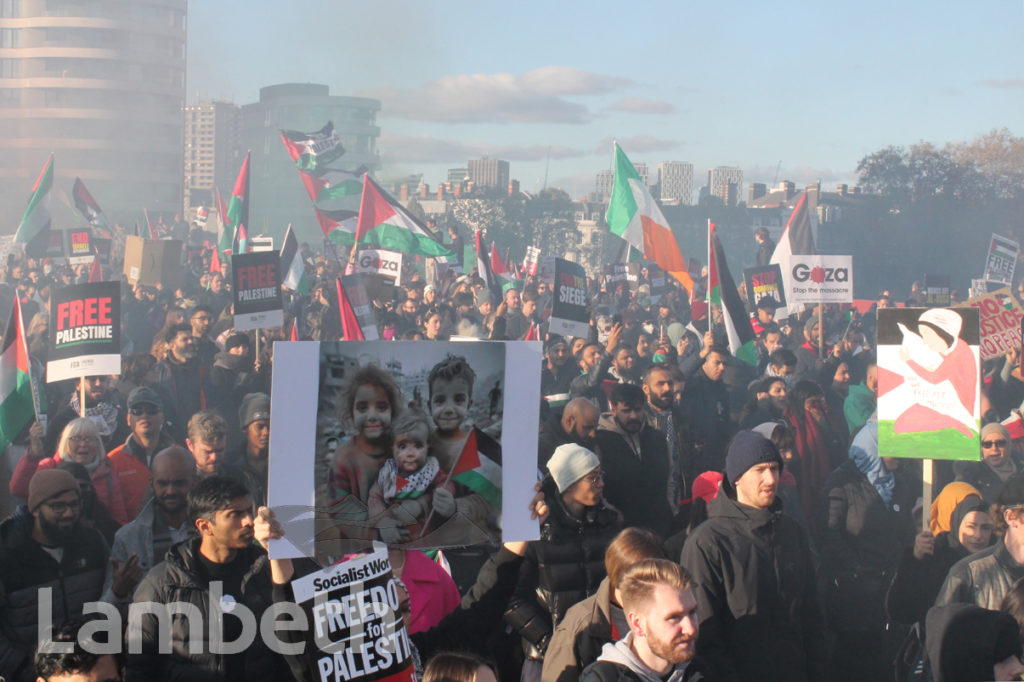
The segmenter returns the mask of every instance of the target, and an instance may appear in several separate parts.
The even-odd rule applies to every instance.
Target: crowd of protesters
[[[544,474],[533,507],[541,519],[541,540],[444,558],[410,550],[390,552],[393,569],[406,591],[403,608],[414,646],[417,673],[423,680],[574,682],[578,680],[1015,680],[1021,673],[1024,572],[1024,460],[1003,421],[1021,407],[1024,389],[1017,350],[984,365],[982,450],[977,463],[935,463],[935,502],[922,510],[920,461],[879,456],[877,429],[876,309],[896,305],[888,290],[865,315],[832,305],[791,314],[769,302],[748,306],[758,354],[756,366],[731,355],[719,307],[707,307],[699,275],[692,294],[675,284],[654,296],[646,267],[633,284],[590,281],[590,335],[568,338],[546,333],[552,295],[548,282],[526,273],[499,292],[456,262],[432,270],[408,256],[400,288],[379,280],[369,290],[381,339],[433,341],[461,337],[544,342],[538,403],[510,407],[541,410],[537,468]],[[285,291],[285,325],[255,332],[235,332],[228,270],[210,272],[210,247],[190,239],[184,283],[177,289],[122,284],[122,373],[116,376],[46,383],[48,300],[54,289],[86,281],[88,270],[12,255],[1,272],[6,291],[20,300],[42,412],[2,453],[9,494],[0,498],[0,673],[6,680],[63,680],[97,670],[104,680],[319,680],[307,657],[280,654],[258,640],[238,653],[212,653],[209,630],[194,631],[179,613],[166,633],[147,620],[141,624],[141,649],[118,654],[52,653],[38,641],[41,588],[49,588],[53,642],[75,642],[86,603],[104,601],[125,616],[132,602],[187,603],[206,613],[212,593],[245,605],[258,617],[276,601],[290,600],[289,579],[317,568],[312,561],[270,561],[265,544],[282,532],[267,504],[272,344],[290,337],[334,342],[343,336],[336,284],[345,260],[302,246],[310,293]],[[224,619],[225,641],[239,636],[240,620]],[[900,303],[922,306],[914,291]]]

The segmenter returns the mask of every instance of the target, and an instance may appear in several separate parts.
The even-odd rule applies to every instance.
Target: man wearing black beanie
[[[723,681],[749,680],[798,682],[826,679],[824,625],[819,609],[815,588],[816,582],[807,537],[796,521],[782,512],[782,502],[776,497],[783,463],[776,445],[756,432],[742,431],[736,434],[728,448],[721,491],[708,505],[709,518],[689,535],[682,551],[681,564],[693,577],[701,620],[698,653],[712,664]]]

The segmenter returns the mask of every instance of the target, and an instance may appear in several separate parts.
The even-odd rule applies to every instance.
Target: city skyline
[[[456,4],[437,8],[406,2],[324,4],[302,0],[287,6],[227,1],[190,4],[188,102],[220,98],[242,105],[256,100],[259,87],[286,82],[323,82],[338,94],[380,98],[382,176],[421,173],[431,187],[447,178],[447,170],[483,156],[511,161],[511,175],[533,192],[545,182],[577,196],[592,191],[595,173],[611,167],[611,139],[617,139],[631,159],[655,169],[662,160],[693,163],[695,192],[705,171],[720,165],[744,169],[743,198],[749,182],[856,183],[856,161],[886,146],[968,140],[1002,126],[1020,134],[1024,90],[1017,33],[1024,11],[1020,5],[1000,5],[1000,12],[963,12],[961,8],[914,2],[894,7],[877,2],[814,8],[788,2],[729,9],[654,3],[629,26],[603,5],[563,4],[552,6],[528,5],[509,13],[504,6]],[[280,44],[281,50],[237,50],[237,42],[217,39],[228,24],[245,45]],[[355,20],[360,30],[346,32]]]

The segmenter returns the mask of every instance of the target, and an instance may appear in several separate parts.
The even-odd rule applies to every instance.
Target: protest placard
[[[496,543],[501,538],[536,539],[538,530],[528,511],[536,476],[537,439],[521,435],[538,433],[538,411],[511,408],[536,399],[540,392],[540,342],[468,342],[278,342],[274,350],[269,502],[284,525],[287,541],[271,544],[272,557],[327,555],[336,556],[364,549],[375,540],[406,548],[445,547]],[[410,444],[417,455],[408,462],[395,455],[397,443]],[[309,385],[319,385],[319,392],[309,391]]]
[[[925,295],[925,305],[932,307],[945,307],[950,305],[951,301],[950,296],[951,292],[950,279],[949,275],[943,274],[926,274],[924,283]]]
[[[1021,322],[1024,317],[1024,309],[1012,294],[1010,288],[1004,287],[1000,290],[974,297],[957,306],[957,308],[978,308],[980,316],[980,351],[982,361],[1003,356],[1011,348],[1021,348]]]
[[[117,374],[121,372],[120,321],[120,284],[116,282],[99,282],[66,287],[53,291],[50,306],[49,343],[46,380],[52,382],[81,377]]]
[[[975,307],[961,308],[911,308],[878,310],[878,436],[880,456],[953,460],[979,460],[980,454],[979,311]]]
[[[761,300],[765,298],[770,298],[775,300],[777,308],[786,307],[785,289],[782,278],[781,268],[779,264],[763,267],[749,268],[744,270],[748,301],[754,306]]]
[[[792,255],[787,263],[789,288],[787,295],[788,303],[848,303],[853,301],[853,277],[852,256]]]
[[[381,249],[365,249],[358,252],[356,261],[357,265],[357,272],[368,274],[378,274],[390,279],[395,286],[401,286],[401,279],[403,263],[403,253]]]
[[[529,276],[534,276],[537,274],[540,258],[541,251],[538,247],[531,245],[526,247],[526,254],[524,260],[524,266],[525,274]]]
[[[371,301],[365,283],[365,277],[359,273],[341,277],[341,282],[366,341],[379,340],[379,332],[376,325],[376,319]]]
[[[184,267],[181,260],[182,241],[163,239],[147,239],[133,235],[127,235],[125,243],[123,273],[131,285],[160,286],[167,290],[173,290],[181,286],[185,279]]]
[[[241,331],[281,326],[283,322],[283,307],[281,289],[280,259],[276,250],[258,253],[236,254],[231,256],[234,305],[234,329]]]
[[[1012,284],[1016,262],[1019,256],[1020,245],[1015,241],[993,233],[987,256],[983,278],[1008,284]]]
[[[66,231],[67,241],[65,252],[68,256],[70,265],[90,263],[94,257],[94,252],[92,244],[90,228],[82,228]]]
[[[634,292],[639,288],[640,263],[614,263],[606,266],[604,280],[607,291],[612,291],[624,284],[628,286],[629,290]]]
[[[310,658],[321,682],[374,682],[381,679],[390,682],[416,682],[411,643],[402,618],[401,605],[408,596],[393,575],[387,550],[381,546],[371,553],[351,558],[295,580],[291,584],[296,604],[305,612],[308,627],[305,645],[305,655]]]
[[[655,306],[660,300],[670,289],[669,279],[665,271],[656,265],[652,264],[648,266],[648,279],[650,287],[650,303]]]
[[[577,337],[588,337],[590,332],[588,305],[587,280],[585,270],[581,265],[557,257],[555,261],[555,283],[552,310],[549,320],[549,333]]]

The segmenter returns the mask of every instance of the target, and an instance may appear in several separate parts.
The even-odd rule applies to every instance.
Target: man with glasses
[[[609,401],[612,411],[601,415],[595,439],[596,449],[606,476],[605,496],[610,504],[621,511],[625,526],[645,527],[665,536],[671,528],[673,515],[668,503],[669,475],[669,462],[665,435],[646,423],[645,412],[647,398],[642,388],[632,384],[616,384],[612,390]]]
[[[132,434],[121,445],[109,452],[108,457],[118,480],[125,502],[125,508],[130,518],[134,518],[146,494],[150,481],[150,466],[156,453],[174,444],[173,440],[164,429],[163,403],[158,394],[150,388],[141,385],[129,393],[127,422]]]
[[[958,603],[974,604],[990,610],[999,610],[1003,599],[1017,580],[1024,578],[1024,475],[1019,474],[1004,482],[996,497],[994,506],[990,512],[997,532],[1004,531],[1001,538],[992,546],[962,559],[951,568],[935,602],[936,606]]]
[[[0,524],[0,638],[0,669],[8,680],[27,681],[36,679],[31,656],[38,641],[38,615],[41,608],[51,623],[59,623],[70,617],[82,615],[83,604],[100,599],[107,560],[107,544],[97,530],[81,526],[81,490],[71,473],[61,469],[46,469],[37,472],[30,480],[27,511],[10,516]]]
[[[216,343],[209,338],[208,333],[214,319],[212,310],[207,305],[197,305],[190,313],[189,320],[192,330],[192,334],[195,339],[197,351],[201,363],[207,365],[212,363],[216,355],[220,350]]]
[[[998,422],[985,424],[981,431],[982,462],[959,462],[954,466],[958,480],[969,483],[977,489],[984,502],[989,505],[995,503],[997,495],[1003,483],[1019,473],[1024,472],[1024,463],[1014,447],[1007,428]]]

